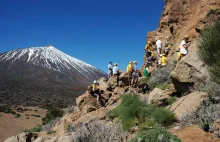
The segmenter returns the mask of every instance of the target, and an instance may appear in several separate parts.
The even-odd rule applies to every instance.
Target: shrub
[[[26,130],[23,132],[40,132],[42,127],[43,126],[39,125],[30,130]]]
[[[141,78],[140,82],[145,83],[147,83],[150,77],[151,76],[149,76]]]
[[[149,129],[140,131],[138,135],[133,139],[132,138],[131,142],[139,142],[140,139],[141,141],[142,142],[172,142],[170,141],[175,142],[181,142],[181,141],[177,136],[173,135],[168,132],[163,128],[158,127],[158,128]]]
[[[43,125],[47,124],[52,120],[58,117],[62,117],[64,113],[64,111],[59,109],[53,108],[54,109],[49,109],[47,112],[46,116],[42,119],[43,123]]]
[[[207,12],[207,17],[210,17],[212,15],[219,15],[220,13],[220,9],[210,9],[208,13]]]
[[[207,17],[209,17],[213,14],[215,14],[215,10],[214,9],[210,9],[208,13],[207,12]]]
[[[198,54],[202,61],[203,59],[204,63],[208,65],[208,68],[212,77],[213,80],[219,83],[220,83],[220,71],[219,73],[220,67],[220,59],[219,61],[220,53],[220,47],[219,49],[220,41],[220,23],[219,21],[207,27],[203,30],[201,39],[200,40]]]
[[[165,100],[163,104],[167,105],[165,106],[173,104],[176,100],[176,97],[172,96],[166,99]]]
[[[86,123],[78,128],[76,128],[75,132],[74,132],[72,137],[74,142],[121,142],[125,141],[123,139],[127,134],[123,132],[122,127],[120,124],[118,125],[109,126],[107,125],[102,121],[94,121],[96,122]]]
[[[163,125],[167,125],[173,122],[174,120],[175,122],[175,117],[173,113],[166,109],[159,107],[161,108],[157,108],[152,112],[151,117],[157,122]]]
[[[156,87],[162,90],[167,90],[165,89],[169,88],[169,84],[163,84],[156,86]]]
[[[150,79],[148,80],[148,84],[151,89],[155,88],[155,87],[163,84],[167,84],[171,83],[170,72],[171,72],[171,68],[167,66],[156,70],[153,72],[152,73]]]
[[[123,129],[125,130],[129,130],[134,124],[134,121],[137,116],[138,116],[139,108],[140,108],[142,104],[137,95],[132,95],[128,94],[130,95],[123,95],[122,97],[122,101],[121,103],[116,109],[112,110],[110,114],[109,113],[110,118],[120,117],[118,118],[122,120]]]
[[[121,104],[110,112],[109,117],[112,119],[118,117],[121,121],[124,130],[130,130],[130,128],[136,125],[138,125],[144,128],[147,127],[152,127],[160,125],[165,125],[169,124],[175,120],[174,114],[168,110],[163,108],[159,108],[158,106],[147,104],[142,104],[138,96],[134,95],[135,96],[129,95],[123,95]]]

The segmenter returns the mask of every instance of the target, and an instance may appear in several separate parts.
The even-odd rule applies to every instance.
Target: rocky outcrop
[[[182,97],[173,104],[172,105],[169,109],[175,113],[178,120],[182,120],[185,117],[192,114],[193,113],[198,109],[202,102],[208,98],[208,94],[205,92],[200,92],[196,91],[198,92],[194,92],[188,95]]]
[[[169,98],[171,96],[167,95],[166,91],[162,90],[158,88],[156,88],[151,92],[150,93],[148,97],[148,103],[150,104],[154,104],[159,105],[163,104],[164,100]]]
[[[196,88],[201,81],[205,81],[209,79],[209,74],[206,66],[199,58],[197,54],[198,44],[198,39],[200,35],[200,31],[207,25],[214,21],[214,20],[207,16],[208,12],[212,9],[216,9],[220,8],[220,1],[212,0],[206,1],[208,0],[184,0],[180,1],[174,0],[166,0],[162,16],[160,20],[158,29],[152,32],[148,32],[147,40],[151,40],[153,44],[159,36],[163,43],[165,42],[165,37],[168,36],[169,38],[169,43],[173,45],[170,51],[168,56],[170,65],[177,60],[177,55],[176,51],[178,50],[178,46],[183,39],[184,35],[189,35],[192,43],[189,49],[188,55],[185,56],[181,61],[177,63],[176,67],[171,74],[173,82],[176,88],[179,93],[184,93],[190,89],[186,86],[193,86]],[[152,48],[153,51],[155,48]]]

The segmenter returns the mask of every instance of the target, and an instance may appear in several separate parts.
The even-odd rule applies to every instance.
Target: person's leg
[[[118,72],[117,74],[117,87],[119,84],[119,78],[120,74]]]

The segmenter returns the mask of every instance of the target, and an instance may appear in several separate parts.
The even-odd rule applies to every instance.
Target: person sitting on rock
[[[131,85],[132,79],[132,75],[133,69],[132,62],[131,60],[127,66],[127,69],[126,70],[129,75],[128,79],[129,83],[129,87]]]
[[[161,62],[162,67],[167,65],[167,59],[166,54],[163,53],[162,56],[161,60],[160,58]]]
[[[113,71],[112,68],[113,70],[112,62],[109,62],[108,67],[108,79],[113,75]]]
[[[144,69],[143,72],[143,74],[145,77],[149,77],[150,76],[149,65],[147,64]]]
[[[95,79],[93,83],[91,86],[89,86],[88,90],[89,94],[93,96],[93,97],[97,97],[97,104],[99,104],[104,105],[105,103],[105,101],[104,103],[101,95],[101,91],[98,87],[99,85],[99,81],[98,83]]]
[[[117,63],[114,63],[113,71],[113,75],[117,77],[117,85],[118,87],[120,73]]]
[[[190,46],[191,42],[189,42],[189,36],[185,36],[183,40],[180,45],[181,58],[180,59],[186,55],[188,54],[188,47]]]

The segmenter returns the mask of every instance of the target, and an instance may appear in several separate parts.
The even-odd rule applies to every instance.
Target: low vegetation
[[[213,80],[219,83],[220,83],[220,71],[219,73],[220,67],[220,59],[219,61],[220,52],[219,48],[220,42],[220,34],[219,36],[220,30],[220,23],[219,21],[207,27],[203,30],[201,39],[200,40],[198,53],[199,57],[203,60],[206,65],[207,65]]]
[[[132,138],[131,142],[140,142],[138,141],[145,142],[181,142],[181,140],[176,136],[171,134],[164,129],[165,128],[157,127],[159,128],[147,129],[141,130],[137,136],[133,139]]]
[[[141,103],[138,96],[136,95],[123,95],[121,104],[110,112],[109,116],[111,119],[118,118],[119,121],[120,119],[124,130],[129,131],[132,127],[137,126],[139,126],[143,128],[146,128],[158,126],[163,126],[168,125],[175,121],[175,117],[173,113],[166,109],[161,107],[158,107],[154,105],[146,104]]]
[[[219,9],[210,9],[208,13],[207,12],[207,17],[210,17],[212,15],[219,15],[220,13]]]
[[[151,89],[152,89],[158,86],[164,86],[162,85],[171,83],[170,73],[171,71],[171,67],[167,67],[169,66],[158,69],[153,72],[152,72],[151,76],[147,82],[150,88]]]
[[[25,132],[40,132],[42,127],[41,125],[38,125],[32,129],[28,130],[23,131]]]
[[[54,119],[58,117],[62,117],[64,113],[64,111],[56,108],[51,108],[53,109],[48,109],[46,116],[42,119],[43,123],[43,125],[45,125],[52,121]]]

